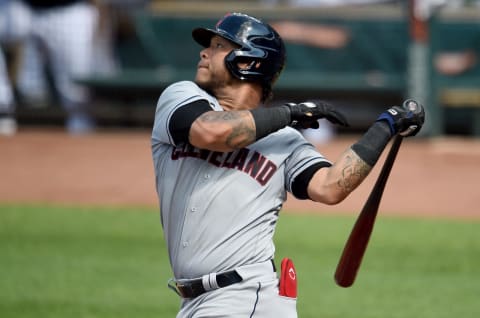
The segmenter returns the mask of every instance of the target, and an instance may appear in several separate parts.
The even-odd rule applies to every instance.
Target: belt
[[[233,284],[241,282],[243,280],[236,270],[225,272],[218,274],[214,273],[205,275],[201,278],[186,281],[176,282],[170,281],[168,286],[176,292],[183,298],[195,298],[199,296],[208,291],[229,286]],[[274,261],[271,261],[273,268],[273,270],[276,271]]]
[[[207,275],[208,279],[196,279],[188,281],[189,282],[176,283],[176,288],[180,295],[184,298],[195,298],[206,292],[210,290],[226,287],[228,286],[242,281],[242,277],[235,271],[230,271],[219,274],[213,274]]]

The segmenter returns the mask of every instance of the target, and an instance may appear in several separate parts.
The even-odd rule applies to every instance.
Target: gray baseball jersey
[[[295,177],[310,165],[327,161],[299,132],[290,127],[286,127],[259,140],[244,148],[225,153],[198,149],[187,143],[175,144],[168,128],[172,113],[178,108],[197,100],[207,100],[214,111],[223,111],[217,100],[192,82],[184,81],[169,86],[161,95],[157,105],[152,136],[152,152],[156,177],[156,185],[160,203],[161,219],[170,259],[175,278],[180,279],[196,278],[209,273],[226,271],[237,267],[266,261],[274,257],[273,235],[280,210]]]

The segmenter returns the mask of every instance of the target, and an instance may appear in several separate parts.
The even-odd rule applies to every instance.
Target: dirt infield
[[[0,137],[0,202],[34,202],[64,204],[126,205],[157,206],[153,168],[150,153],[149,131],[111,132],[101,132],[88,136],[76,137],[68,136],[61,130],[21,130],[16,136],[9,138]],[[479,218],[480,139],[450,138],[426,139],[414,138],[405,140],[399,153],[384,194],[379,214],[446,217]],[[323,213],[358,213],[366,199],[380,170],[379,164],[356,192],[339,205],[329,206],[289,198],[284,208]],[[322,153],[333,161],[356,137],[341,136],[333,142],[318,146]],[[380,161],[385,159],[386,151]]]

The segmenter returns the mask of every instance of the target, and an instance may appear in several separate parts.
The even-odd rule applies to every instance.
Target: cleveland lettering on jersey
[[[202,159],[215,166],[222,168],[236,169],[249,175],[263,186],[268,182],[276,171],[277,167],[275,163],[256,151],[253,151],[247,148],[243,148],[232,152],[216,152],[197,148],[188,143],[183,143],[172,149],[171,160],[177,160],[188,157]]]

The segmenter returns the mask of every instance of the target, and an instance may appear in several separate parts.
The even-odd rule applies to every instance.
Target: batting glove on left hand
[[[324,102],[319,102],[315,103],[311,102],[303,102],[298,104],[292,103],[287,103],[286,106],[288,106],[290,110],[291,118],[291,126],[294,127],[306,129],[307,128],[319,128],[318,119],[324,118],[333,123],[343,126],[348,126],[348,122],[342,113],[338,112],[331,104]]]

